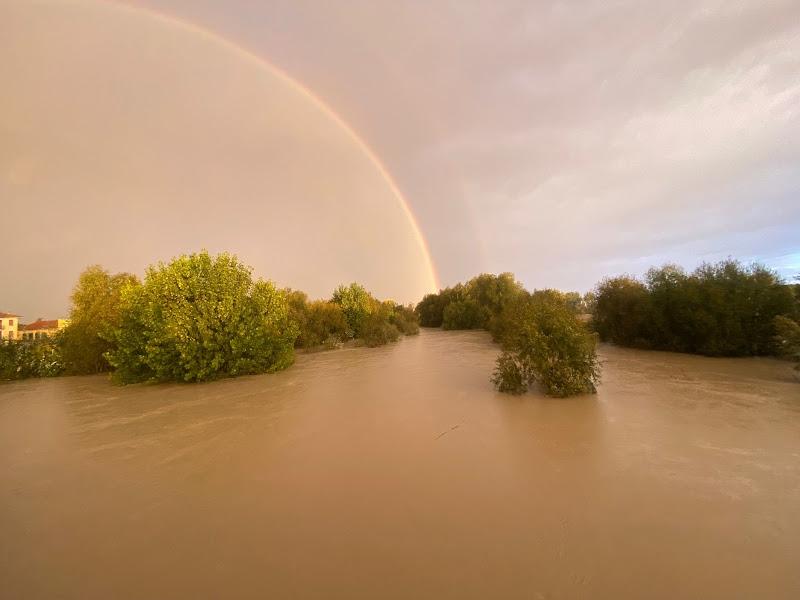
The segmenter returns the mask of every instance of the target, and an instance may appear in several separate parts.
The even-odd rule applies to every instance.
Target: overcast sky
[[[214,33],[279,67],[324,101],[369,144],[394,178],[415,213],[443,285],[451,284],[482,271],[513,271],[527,286],[587,290],[603,275],[644,271],[651,263],[676,262],[692,268],[700,262],[729,256],[762,261],[789,277],[800,271],[800,5],[796,0],[634,2],[630,1],[518,2],[279,1],[152,0],[127,4],[159,12]],[[5,168],[4,207],[13,205],[14,234],[0,237],[2,255],[31,267],[31,242],[18,228],[39,217],[14,201],[9,180],[24,181],[25,163],[2,135],[15,127],[0,113],[0,172]],[[2,263],[1,311],[63,311],[64,288],[77,272],[59,279],[45,299],[46,285],[5,294],[8,277],[21,275]],[[177,67],[202,73],[212,49],[201,50],[182,41],[169,51]],[[148,252],[128,251],[120,268],[160,255],[157,242]],[[352,269],[354,275],[373,279],[382,292],[398,294],[376,274],[381,268]],[[126,50],[120,68],[139,72],[136,43]],[[336,254],[337,264],[355,265],[364,258],[352,248]],[[14,105],[9,87],[20,74],[1,71],[6,106]],[[76,268],[68,259],[39,252],[34,259]],[[175,78],[159,71],[161,95],[168,97]],[[404,247],[389,255],[391,262],[412,259],[415,251]],[[286,285],[309,286],[307,274],[294,281],[283,271],[278,278]],[[56,195],[46,198],[40,186],[36,208],[59,202]],[[147,26],[143,17],[128,33],[134,41]],[[101,21],[87,21],[82,7],[82,35]],[[86,87],[92,88],[91,67],[81,66]],[[254,161],[247,169],[268,171],[276,167]],[[202,93],[225,95],[218,82]],[[72,29],[52,24],[64,36],[75,35]],[[38,45],[52,44],[44,27]],[[425,276],[408,272],[407,281],[421,282]],[[258,243],[252,239],[244,246],[255,255]],[[247,261],[263,270],[258,256]],[[65,58],[63,70],[78,69]],[[16,41],[29,52],[32,41]],[[2,11],[16,3],[0,0]]]

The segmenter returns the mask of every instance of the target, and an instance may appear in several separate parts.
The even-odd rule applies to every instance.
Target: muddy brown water
[[[604,377],[598,395],[562,400],[534,394],[511,398],[494,392],[487,379],[498,350],[482,332],[426,332],[385,348],[345,350],[302,356],[288,372],[204,384],[114,387],[103,376],[34,380],[0,385],[0,598],[408,598],[800,598],[800,389],[788,364],[768,359],[717,359],[603,347]]]

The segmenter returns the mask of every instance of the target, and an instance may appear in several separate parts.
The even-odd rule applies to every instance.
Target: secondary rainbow
[[[392,176],[366,141],[355,132],[352,127],[321,99],[305,86],[287,73],[270,62],[212,31],[208,30],[193,23],[184,21],[170,15],[158,12],[150,8],[134,7],[118,0],[108,0],[107,4],[121,10],[155,19],[165,24],[177,27],[203,37],[210,43],[216,44],[265,70],[275,75],[308,98],[315,106],[335,122],[356,144],[385,180],[401,207],[412,228],[413,232],[425,258],[429,281],[425,284],[431,292],[440,289],[438,277],[427,242],[409,205]]]

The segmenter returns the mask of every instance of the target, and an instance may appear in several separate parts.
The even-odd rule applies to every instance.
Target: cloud
[[[390,0],[357,0],[344,5],[306,0],[278,0],[268,3],[204,0],[148,0],[145,4],[213,31],[281,66],[333,106],[377,151],[414,207],[445,284],[485,271],[515,271],[529,286],[587,289],[603,274],[644,271],[653,262],[672,261],[691,267],[701,261],[733,255],[762,260],[788,273],[800,248],[800,177],[796,173],[800,150],[800,4],[796,0],[680,1],[650,4],[626,0],[397,3]]]

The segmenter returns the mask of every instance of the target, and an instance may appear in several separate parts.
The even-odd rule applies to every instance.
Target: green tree
[[[452,302],[447,305],[443,312],[443,320],[442,327],[446,330],[453,330],[476,329],[484,327],[486,323],[486,314],[479,304],[474,300],[470,298],[465,299]]]
[[[514,302],[516,298],[525,293],[524,289],[511,273],[503,273],[496,275],[483,273],[473,278],[466,283],[443,289],[436,294],[427,294],[414,310],[419,316],[420,324],[425,327],[442,327],[446,329],[473,329],[480,328],[487,329],[493,333],[498,325],[497,321],[506,306]]]
[[[676,265],[667,264],[659,268],[651,268],[645,276],[646,287],[648,291],[648,316],[647,331],[640,331],[640,337],[649,336],[649,345],[656,348],[667,348],[685,352],[691,349],[689,338],[695,317],[699,308],[695,291],[689,278],[683,269]]]
[[[498,358],[492,381],[501,392],[522,393],[535,381],[547,395],[559,397],[595,392],[600,375],[600,368],[596,355],[595,338],[578,319],[566,302],[553,294],[536,292],[516,306],[514,327],[510,328],[504,339],[504,351]]]
[[[389,321],[404,335],[415,335],[419,333],[420,328],[419,319],[412,306],[394,305]]]
[[[602,340],[625,346],[647,346],[646,333],[650,311],[648,290],[640,281],[628,276],[604,279],[597,287],[596,294],[595,310],[593,314],[592,324]]]
[[[226,376],[270,372],[285,368],[292,363],[297,327],[290,319],[287,295],[269,282],[253,281],[250,270],[229,253],[212,256],[204,252],[179,257],[166,264],[162,263],[148,269],[142,285],[127,284],[122,291],[122,319],[114,335],[115,347],[108,355],[109,362],[114,366],[116,379],[123,383],[142,381],[204,381]]]
[[[792,360],[797,363],[795,369],[800,370],[800,323],[785,316],[776,316],[774,324],[776,332],[774,340],[777,354]]]
[[[423,298],[415,307],[415,311],[418,316],[421,327],[441,327],[443,320],[443,311],[448,302],[446,297],[440,289],[441,292],[426,294]]]
[[[449,304],[463,300],[467,297],[465,285],[460,283],[454,286],[442,289],[436,294],[427,294],[419,304],[415,307],[415,311],[419,317],[420,325],[424,327],[442,327],[444,322],[444,311]]]
[[[506,272],[499,275],[487,274],[481,274],[471,279],[465,286],[466,297],[474,301],[480,308],[480,323],[476,326],[493,332],[496,326],[496,322],[506,306],[514,302],[524,291],[523,286],[517,281],[512,273]]]
[[[66,371],[71,374],[83,374],[96,373],[108,370],[110,366],[104,355],[113,349],[111,340],[114,331],[121,323],[121,296],[123,288],[130,285],[138,285],[137,277],[128,273],[112,274],[98,265],[94,265],[87,268],[81,273],[72,293],[69,325],[62,332],[61,350]]]
[[[347,286],[340,285],[334,292],[331,301],[339,306],[343,312],[348,324],[348,337],[361,337],[363,332],[364,324],[368,316],[373,312],[375,305],[375,300],[369,292],[362,286],[354,282]]]
[[[298,340],[300,346],[306,348],[312,348],[321,346],[334,347],[347,339],[349,327],[343,311],[338,304],[322,300],[310,302],[306,305],[305,320],[300,329]]]
[[[365,318],[362,325],[361,340],[369,347],[375,347],[399,340],[400,335],[400,331],[392,321],[395,311],[395,304],[389,300],[384,302],[375,302],[371,311]]]

